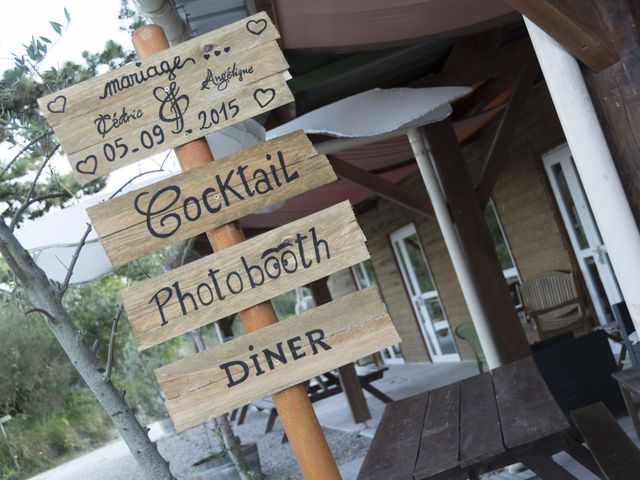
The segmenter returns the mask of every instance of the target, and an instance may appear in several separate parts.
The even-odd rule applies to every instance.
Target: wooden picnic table
[[[640,397],[640,366],[635,366],[613,373],[612,376],[617,380],[626,406],[634,426],[637,435],[640,439],[640,421],[637,409],[633,395],[634,394]]]
[[[552,460],[551,455],[564,450],[598,476],[598,470],[591,453],[572,437],[570,424],[554,400],[532,358],[527,358],[479,375],[398,401],[387,405],[358,477],[359,480],[419,480],[447,478],[478,478],[479,474],[514,463],[520,462],[543,479],[571,479],[576,478]]]

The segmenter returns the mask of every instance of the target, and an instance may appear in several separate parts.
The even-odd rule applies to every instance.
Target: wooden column
[[[424,126],[424,131],[429,144],[434,163],[463,249],[473,282],[478,291],[481,305],[489,333],[494,341],[501,365],[523,358],[531,354],[529,346],[501,269],[492,238],[484,218],[484,209],[481,205],[475,191],[471,176],[467,168],[450,119]]]
[[[372,417],[365,399],[359,379],[353,362],[338,368],[341,385],[346,397],[355,423],[362,423],[372,418]],[[309,286],[317,306],[332,302],[332,297],[328,285],[328,276],[313,282]]]
[[[305,389],[303,385],[296,385],[273,395],[273,400],[303,475],[305,479],[315,479],[320,480],[341,478],[335,460],[332,455]],[[131,38],[139,59],[143,59],[170,47],[161,26],[155,25],[147,25],[136,30]],[[201,138],[178,147],[174,149],[182,170],[186,171],[213,161],[213,156],[205,139]],[[246,331],[251,332],[278,322],[277,317],[271,303],[265,302],[238,313]],[[245,236],[238,223],[234,222],[206,232],[214,252],[245,241]]]
[[[632,1],[617,0],[603,2],[602,15],[603,21],[608,27],[608,34],[615,42],[616,49],[620,56],[620,62],[598,73],[583,69],[584,77],[592,100],[624,189],[629,201],[636,223],[640,229],[640,139],[637,134],[640,129],[640,89],[640,38],[638,34],[638,27],[640,20],[640,3]]]

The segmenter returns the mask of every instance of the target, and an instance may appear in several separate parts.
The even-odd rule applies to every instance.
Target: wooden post
[[[506,364],[530,355],[531,351],[501,269],[493,241],[484,217],[484,209],[481,205],[475,191],[471,176],[467,168],[450,119],[424,126],[425,134],[430,146],[432,156],[456,229],[473,282],[477,290],[486,328],[494,346],[499,364]]]
[[[305,479],[329,480],[340,479],[340,474],[305,389],[303,385],[296,385],[273,395],[273,400],[303,475]],[[161,27],[157,25],[146,25],[133,32],[132,40],[136,53],[141,60],[170,47]],[[184,172],[215,160],[205,139],[201,138],[175,148],[175,152],[181,167]],[[238,313],[246,331],[251,332],[278,322],[277,317],[271,303],[265,302]],[[207,235],[214,252],[245,241],[245,236],[238,223],[234,222],[209,231]]]
[[[365,398],[362,389],[355,367],[353,363],[348,363],[338,369],[341,386],[346,397],[355,423],[361,423],[371,419],[372,417]],[[332,297],[328,285],[328,277],[325,277],[309,284],[312,293],[317,306],[332,302]]]

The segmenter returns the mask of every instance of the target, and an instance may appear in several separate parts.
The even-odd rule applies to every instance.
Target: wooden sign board
[[[258,399],[289,387],[400,342],[399,336],[375,288],[372,287],[346,296],[275,324],[156,370],[156,375],[167,400],[166,405],[177,431],[182,431]]]
[[[286,84],[288,65],[276,42],[279,34],[265,13],[261,13],[188,41],[147,58],[39,99],[40,109],[52,126],[68,157],[77,180],[83,184],[124,166],[291,102],[293,97]]]
[[[346,201],[268,232],[151,279],[135,284],[121,293],[138,347],[143,350],[267,300],[305,284],[324,277],[370,258],[349,201]]]
[[[193,237],[209,229],[217,227],[337,179],[326,157],[318,154],[304,133],[299,131],[258,145],[254,147],[121,196],[89,208],[88,213],[112,264],[118,266],[173,243]]]

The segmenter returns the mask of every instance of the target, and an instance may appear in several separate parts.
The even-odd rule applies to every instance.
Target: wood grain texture
[[[161,248],[197,235],[208,230],[230,222],[291,197],[336,180],[336,176],[324,155],[318,155],[308,139],[301,130],[264,143],[214,162],[142,188],[89,208],[88,213],[112,264],[119,266]],[[230,189],[223,186],[231,174]],[[247,179],[245,184],[239,172]],[[242,199],[232,192],[239,192]],[[272,165],[276,173],[269,169]]]
[[[505,446],[510,449],[523,446],[568,429],[569,425],[567,420],[555,401],[532,358],[528,358],[502,366],[492,371],[492,375]]]
[[[570,412],[578,430],[585,440],[604,476],[608,480],[629,480],[636,479],[640,470],[640,451],[602,402]]]
[[[429,398],[429,392],[424,392],[408,398],[390,403],[386,407],[370,447],[364,460],[357,478],[359,480],[409,480],[413,478],[413,472],[419,448],[421,435]]]
[[[597,7],[597,2],[593,0],[505,0],[513,7],[533,22],[562,45],[568,51],[592,70],[598,72],[614,64],[619,60],[613,41],[601,17]]]
[[[459,424],[460,420],[460,381],[431,391],[429,395],[429,404],[426,412],[420,445],[413,476],[414,480],[427,479],[454,469],[458,467],[460,436]]]
[[[293,101],[292,96],[286,84],[288,65],[275,40],[280,36],[265,13],[253,16],[111,72],[39,99],[40,108],[52,126],[68,156],[76,178],[83,183],[161,151],[180,145],[220,129]]]
[[[121,293],[139,349],[144,349],[225,317],[340,270],[369,258],[362,234],[354,216],[350,203],[346,201],[194,262],[146,281],[135,284]],[[260,267],[263,274],[261,278],[254,266]]]
[[[167,400],[166,405],[177,430],[181,431],[236,408],[372,353],[391,344],[398,342],[399,338],[375,288],[370,288],[349,295],[211,349],[156,370],[156,375]],[[229,387],[229,378],[221,365],[232,360],[245,362],[250,368],[247,380]],[[276,360],[269,363],[261,353],[265,348],[275,352],[277,343],[285,343],[286,362]],[[311,345],[307,332],[322,330],[324,336],[322,340],[329,348]],[[294,356],[286,345],[287,340],[300,337]],[[233,380],[239,380],[243,367],[234,367],[231,373]],[[258,368],[251,358],[254,353],[258,353]]]
[[[502,441],[502,435],[491,375],[487,373],[464,379],[461,384],[460,419],[460,447],[459,458],[460,466],[465,468],[481,462],[489,458],[493,458],[505,451]]]

